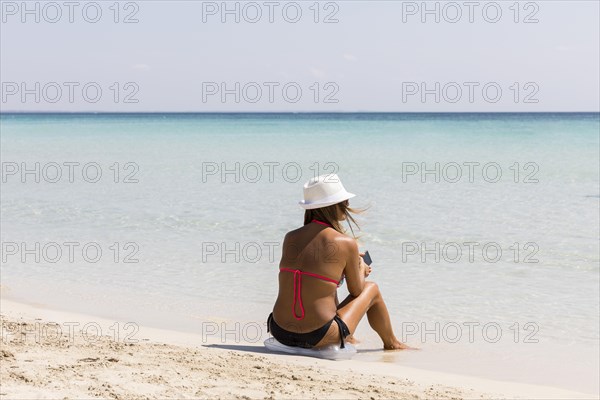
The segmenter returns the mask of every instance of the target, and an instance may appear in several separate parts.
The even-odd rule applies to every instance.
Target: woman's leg
[[[360,321],[366,313],[370,326],[378,333],[384,344],[384,348],[389,350],[396,349],[408,349],[410,347],[401,343],[394,335],[390,317],[388,311],[377,284],[368,280],[362,292],[357,298],[350,295],[338,306],[338,314],[348,327],[353,335]]]

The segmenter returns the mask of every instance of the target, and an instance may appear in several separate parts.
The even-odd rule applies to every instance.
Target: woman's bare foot
[[[359,343],[361,342],[352,335],[345,337],[345,341],[351,344],[355,344],[354,345]]]
[[[418,348],[411,347],[407,345],[402,343],[396,339],[395,338],[393,342],[392,343],[388,345],[384,344],[384,350],[390,351],[401,350],[418,350]]]

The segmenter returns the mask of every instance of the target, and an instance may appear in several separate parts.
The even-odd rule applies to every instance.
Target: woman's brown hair
[[[345,215],[351,231],[354,237],[354,231],[351,224],[352,223],[360,230],[359,226],[351,214],[360,214],[365,210],[359,209],[354,209],[349,206],[349,200],[329,206],[320,208],[306,210],[304,217],[304,225],[309,224],[314,219],[330,224],[335,230],[341,233],[345,233],[345,231],[342,227],[338,218],[339,215]]]

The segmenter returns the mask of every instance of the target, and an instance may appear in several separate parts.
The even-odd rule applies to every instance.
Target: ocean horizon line
[[[4,111],[0,111],[0,115],[480,115],[484,114],[491,115],[522,115],[567,114],[600,114],[600,111],[409,111],[405,112],[395,111],[333,111],[329,112],[317,111],[301,111],[297,112],[289,111],[276,111],[272,112],[256,111],[144,111],[128,112],[106,111]]]

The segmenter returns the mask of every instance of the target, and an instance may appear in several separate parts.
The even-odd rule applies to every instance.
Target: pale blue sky
[[[459,0],[463,16],[456,24],[447,21],[455,16],[456,9],[438,1],[440,23],[431,14],[423,24],[420,12],[408,14],[423,2],[363,1],[319,2],[320,20],[333,11],[338,23],[314,23],[314,1],[298,2],[303,14],[298,23],[285,22],[282,13],[283,6],[287,5],[290,18],[294,16],[293,2],[276,2],[273,24],[268,22],[268,7],[259,1],[263,16],[258,23],[245,22],[243,13],[239,24],[231,14],[223,24],[219,15],[205,15],[207,21],[203,23],[203,8],[220,7],[222,2],[137,1],[136,24],[114,23],[113,1],[99,2],[103,13],[99,22],[94,24],[85,21],[82,16],[83,1],[74,12],[75,23],[68,23],[68,8],[62,7],[63,17],[56,23],[46,22],[40,6],[40,23],[34,21],[35,15],[26,15],[26,23],[21,22],[21,2],[2,1],[1,51],[2,111],[108,111],[125,112],[148,111],[320,111],[594,111],[600,110],[599,53],[599,3],[595,1],[551,1],[519,2],[519,22],[515,24],[515,1],[498,1],[502,14],[497,24],[484,20],[483,7],[491,2],[476,2],[472,24],[468,20],[468,8]],[[84,100],[81,89],[87,82],[96,82],[103,95],[97,103]],[[240,102],[230,93],[222,103],[220,93],[211,95],[205,90],[218,88],[224,82],[231,89],[240,81]],[[23,103],[20,92],[23,81],[30,90],[40,81],[40,103],[35,103],[34,94],[27,95]],[[421,83],[434,90],[436,81],[440,83],[440,103],[435,102],[435,90],[421,101]],[[56,82],[64,91],[56,103],[46,101],[57,96],[53,84],[42,89],[48,82]],[[123,103],[123,95],[134,92],[136,84],[140,91],[132,97],[139,103]],[[71,104],[65,82],[78,82]],[[119,19],[136,9],[122,1]],[[114,102],[114,81],[121,85],[119,102]],[[495,18],[495,7],[488,5],[486,17]],[[256,97],[256,85],[262,89],[262,96],[254,103],[250,101]],[[298,101],[292,102],[298,87],[303,91]],[[530,13],[537,23],[522,23]],[[338,103],[322,102],[327,93]],[[54,18],[55,10],[48,8],[46,18]],[[255,9],[246,8],[248,18],[253,18]],[[273,102],[269,102],[269,84],[273,89]],[[469,102],[469,87],[473,88],[473,102]],[[241,90],[248,82],[257,82],[246,87],[245,97]],[[314,97],[318,86],[320,98],[315,104]],[[287,83],[287,100],[281,90]],[[526,95],[537,103],[524,102]],[[247,2],[238,2],[241,12]],[[487,98],[481,91],[487,83]],[[428,2],[428,7],[435,7],[436,2]],[[458,98],[457,86],[463,91]],[[518,87],[519,101],[514,98]]]

